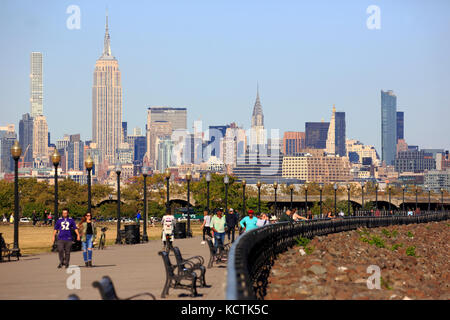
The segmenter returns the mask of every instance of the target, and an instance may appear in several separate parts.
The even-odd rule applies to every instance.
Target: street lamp
[[[416,184],[415,186],[415,210],[417,210],[418,206],[418,188]]]
[[[170,198],[170,187],[169,183],[171,176],[171,172],[169,168],[167,168],[165,172],[166,186],[166,213],[168,214],[170,211],[170,206],[169,202]]]
[[[350,217],[350,194],[351,188],[350,184],[347,185],[348,197],[348,214]]]
[[[261,181],[259,180],[257,181],[258,195],[258,215],[260,215],[261,211],[261,196],[260,198],[261,194]]]
[[[229,176],[227,175],[225,175],[223,180],[225,185],[225,212],[229,211],[228,210],[228,192]]]
[[[308,205],[308,186],[305,182],[304,188],[305,192],[305,216],[307,215]]]
[[[425,188],[427,189],[428,193],[428,211],[432,210],[431,209],[431,198],[430,200],[431,196],[431,189],[430,187],[426,185]]]
[[[391,210],[391,187],[392,189],[391,185],[388,185],[388,193],[389,197],[388,202],[389,200],[389,207],[388,205],[389,209],[389,214]]]
[[[323,183],[320,183],[319,187],[320,195],[320,216],[322,219],[322,209],[323,205],[322,198],[323,187]]]
[[[118,160],[115,167],[115,171],[117,176],[117,231],[115,244],[120,244],[121,242],[120,228],[121,224],[121,211],[120,213],[121,207],[121,202],[120,181],[120,176],[122,169],[122,167],[120,161]]]
[[[405,211],[405,192],[406,186],[404,185],[402,185],[402,210]]]
[[[207,209],[209,215],[210,207],[210,189],[211,173],[209,172],[207,172],[205,177],[207,185]]]
[[[361,184],[362,200],[362,210],[364,210],[364,190],[365,184],[363,181]]]
[[[243,212],[245,216],[246,206],[246,199],[245,195],[246,187],[246,181],[245,178],[242,182],[243,192]]]
[[[442,188],[440,189],[441,193],[441,210],[444,211],[444,198],[443,200],[444,189]]]
[[[20,257],[19,240],[19,229],[18,231],[19,223],[19,206],[18,175],[18,161],[20,158],[22,151],[21,147],[18,141],[16,140],[10,151],[15,163],[14,186],[14,236],[13,253],[16,257]]]
[[[88,156],[85,161],[85,166],[88,173],[87,181],[88,187],[88,212],[92,214],[91,210],[92,206],[91,201],[91,173],[93,166],[94,163],[92,158],[91,157],[89,153]]]
[[[192,237],[192,234],[190,226],[190,183],[192,176],[191,172],[189,170],[186,175],[187,187],[187,235],[188,237]]]
[[[54,189],[54,208],[55,222],[57,221],[59,217],[58,206],[58,173],[57,169],[61,158],[59,153],[57,149],[55,148],[53,153],[51,157],[52,162],[55,168],[54,181],[55,188]]]
[[[375,198],[376,209],[378,210],[378,191],[379,185],[377,182],[375,185],[375,196],[376,200]]]
[[[290,210],[292,210],[293,206],[293,196],[294,186],[292,183],[289,187],[290,191]]]
[[[274,201],[275,199],[274,208],[274,214],[276,217],[277,203],[277,192],[278,184],[276,181],[273,183],[274,193]]]
[[[336,217],[337,214],[337,193],[338,185],[335,183],[333,187],[334,187],[334,211]]]
[[[145,165],[142,169],[143,178],[144,196],[144,221],[143,232],[142,241],[144,242],[148,242],[147,225],[148,218],[147,207],[147,181],[146,181],[148,174],[148,167],[146,166]]]

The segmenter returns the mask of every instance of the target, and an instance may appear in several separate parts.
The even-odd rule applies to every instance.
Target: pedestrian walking
[[[234,242],[235,238],[235,231],[237,224],[238,226],[239,219],[236,213],[234,212],[233,208],[230,208],[228,213],[226,214],[226,218],[227,232],[226,232],[228,239],[229,242],[231,237],[231,242]]]
[[[201,244],[205,244],[205,235],[207,235],[211,238],[212,238],[211,231],[210,227],[211,217],[209,214],[208,210],[204,210],[204,214],[202,226],[201,225],[203,235],[203,239],[201,243]]]
[[[269,220],[268,216],[264,213],[263,212],[257,220],[256,226],[258,227],[262,227],[269,224],[270,223]]]
[[[64,265],[66,269],[69,267],[70,259],[70,254],[73,240],[72,231],[76,233],[78,242],[80,240],[80,236],[75,222],[72,218],[69,217],[69,211],[66,207],[62,212],[62,217],[55,223],[53,235],[53,242],[55,242],[55,238],[58,233],[57,249],[58,249],[60,264],[59,262],[58,268],[62,268]]]
[[[33,210],[32,217],[32,222],[33,226],[36,226],[36,224],[38,220],[37,214],[36,214],[35,210]]]
[[[240,222],[239,224],[240,224],[244,231],[244,232],[257,228],[257,220],[258,220],[254,215],[254,211],[250,209],[249,211],[248,209],[248,216],[244,217]]]
[[[139,223],[142,217],[140,210],[138,210],[136,217],[136,222]]]
[[[224,215],[223,217],[223,213],[222,208],[220,208],[216,210],[216,214],[213,218],[212,216],[210,227],[211,225],[211,229],[214,233],[214,240],[215,238],[214,245],[216,249],[216,250],[220,248],[220,250],[222,250],[224,245],[225,234],[226,230],[226,219]]]
[[[82,244],[83,257],[86,267],[92,267],[93,242],[95,241],[97,234],[96,226],[94,221],[92,219],[92,214],[89,212],[83,216],[81,221],[78,227],[80,231]]]

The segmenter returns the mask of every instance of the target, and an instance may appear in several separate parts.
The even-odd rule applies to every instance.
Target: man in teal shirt
[[[244,229],[244,232],[257,228],[257,223],[258,219],[254,216],[254,211],[252,210],[248,210],[248,216],[244,217],[240,222],[241,227]]]
[[[216,215],[212,217],[210,224],[211,229],[214,233],[214,238],[215,242],[214,243],[216,250],[220,247],[221,248],[223,248],[225,236],[226,226],[226,219],[224,215],[223,217],[223,210],[224,209],[220,208],[216,210],[217,214]]]

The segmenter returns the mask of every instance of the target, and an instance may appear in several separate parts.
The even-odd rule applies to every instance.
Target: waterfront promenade
[[[66,273],[66,269],[57,269],[58,261],[57,253],[47,253],[23,256],[18,262],[13,258],[11,262],[0,263],[0,300],[7,299],[65,300],[71,294],[76,294],[82,299],[101,299],[98,290],[92,287],[92,282],[100,279],[105,275],[111,276],[117,295],[121,298],[126,298],[139,293],[147,292],[151,293],[159,300],[166,276],[162,259],[157,253],[162,249],[161,240],[152,240],[147,243],[134,245],[118,245],[110,246],[103,250],[94,250],[93,259],[94,267],[90,268],[84,267],[82,252],[72,252],[70,265],[79,265],[81,273],[81,289],[69,290],[66,285],[67,278],[72,275]],[[170,289],[169,296],[165,299],[225,299],[226,264],[219,267],[215,266],[206,272],[206,283],[212,287],[206,288],[198,288],[199,297],[191,298],[187,290]],[[204,257],[207,262],[209,258],[209,250],[207,244],[201,245],[201,237],[196,237],[185,239],[175,239],[174,245],[179,247],[185,259],[196,254]]]

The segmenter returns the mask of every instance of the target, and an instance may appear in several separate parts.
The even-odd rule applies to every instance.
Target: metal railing
[[[277,256],[295,244],[296,238],[301,237],[310,238],[340,232],[354,230],[360,227],[374,228],[392,225],[399,225],[447,220],[450,216],[449,211],[431,212],[423,212],[419,215],[394,214],[375,216],[350,216],[334,219],[317,219],[298,222],[282,222],[269,225],[249,231],[238,237],[230,250],[227,271],[227,285],[226,296],[228,300],[264,299],[270,270]]]

